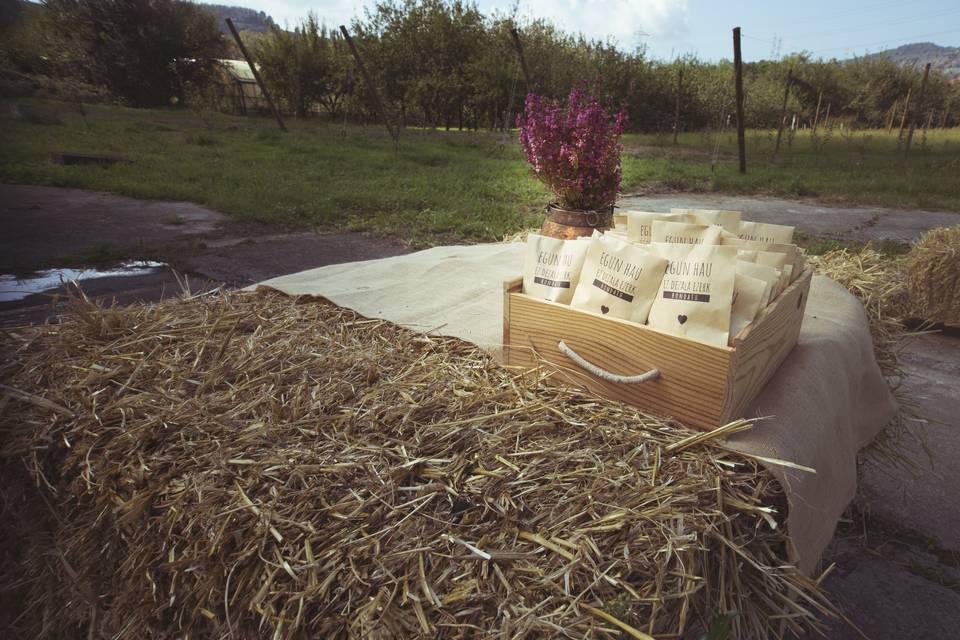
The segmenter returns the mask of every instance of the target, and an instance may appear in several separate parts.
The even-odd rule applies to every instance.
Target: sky
[[[960,2],[953,0],[807,0],[801,2],[781,2],[774,0],[715,1],[707,0],[475,0],[484,14],[498,10],[508,14],[516,1],[520,16],[547,18],[566,31],[581,33],[593,39],[611,40],[625,52],[643,45],[651,57],[668,60],[689,53],[708,61],[732,57],[732,27],[742,27],[744,59],[748,61],[764,59],[801,51],[811,52],[815,58],[847,58],[915,42],[932,42],[944,46],[960,46]],[[281,25],[292,25],[312,10],[329,26],[345,24],[373,4],[373,0],[216,0],[225,4],[236,4],[264,11]]]

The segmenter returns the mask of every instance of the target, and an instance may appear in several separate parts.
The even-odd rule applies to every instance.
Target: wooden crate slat
[[[514,293],[510,297],[509,323],[510,363],[528,366],[549,363],[557,369],[557,376],[567,382],[585,387],[596,393],[696,424],[714,423],[719,418],[726,392],[726,376],[731,351],[652,331],[631,323],[616,321]],[[635,375],[656,367],[661,371],[661,379],[635,385],[618,384],[599,379],[583,371],[558,349],[557,343],[561,340],[591,362],[619,375]]]
[[[609,318],[523,295],[521,278],[504,283],[504,351],[507,364],[524,367],[548,366],[557,381],[585,388],[599,395],[628,403],[650,412],[671,416],[690,425],[706,429],[713,428],[737,416],[760,391],[795,344],[799,332],[812,273],[808,270],[780,295],[734,343],[734,348],[717,347],[613,318]],[[637,375],[651,368],[661,369],[661,379],[635,385],[609,382],[584,371],[558,349],[557,344],[560,340],[589,361],[613,373],[621,375]]]
[[[775,304],[764,310],[764,314],[735,343],[735,352],[730,383],[725,421],[739,416],[759,393],[776,371],[796,344],[801,326],[813,272],[806,271],[779,296]]]

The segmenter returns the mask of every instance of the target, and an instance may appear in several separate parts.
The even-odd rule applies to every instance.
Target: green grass
[[[289,134],[280,133],[272,120],[211,115],[200,117],[188,111],[136,110],[111,107],[90,107],[85,123],[64,106],[59,115],[62,124],[43,125],[12,117],[9,106],[0,104],[0,181],[104,190],[138,198],[192,201],[246,220],[264,221],[280,228],[370,230],[397,236],[418,245],[455,241],[492,241],[518,230],[539,224],[541,207],[549,200],[546,190],[531,177],[510,134],[405,132],[399,153],[381,127],[348,127],[344,135],[343,128],[314,121],[288,121]],[[108,166],[61,166],[48,161],[54,151],[124,155],[135,163]]]
[[[820,129],[815,136],[809,131],[798,131],[791,137],[785,134],[778,157],[773,159],[776,131],[748,131],[746,138],[748,172],[740,175],[736,160],[736,135],[729,130],[719,135],[711,133],[684,133],[675,148],[667,136],[645,135],[626,136],[625,183],[659,182],[673,189],[745,194],[763,194],[789,198],[814,197],[826,202],[908,208],[960,210],[960,134],[960,128],[915,133],[909,158],[899,151],[896,129],[891,135],[879,130],[849,131]]]
[[[96,189],[142,198],[192,201],[243,219],[264,222],[283,229],[369,230],[396,236],[416,245],[458,241],[490,241],[537,224],[550,195],[530,174],[515,143],[515,134],[406,130],[398,153],[381,126],[343,128],[314,120],[288,122],[290,134],[280,133],[271,119],[235,117],[178,110],[139,110],[89,106],[84,117],[70,104],[23,100],[0,104],[0,181]],[[684,134],[675,148],[666,136],[626,135],[623,191],[665,189],[803,196],[862,204],[960,210],[960,130],[932,131],[924,144],[919,133],[909,161],[896,153],[896,137],[873,131],[849,135],[836,131],[814,137],[800,131],[773,162],[771,132],[748,133],[748,175],[737,173],[732,131],[719,136],[718,162],[713,162],[717,137],[706,133]],[[109,166],[59,166],[48,160],[55,151],[124,155],[135,163]]]

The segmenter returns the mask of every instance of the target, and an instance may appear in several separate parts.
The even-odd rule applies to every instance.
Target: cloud
[[[640,44],[656,44],[662,49],[665,43],[680,42],[688,33],[688,0],[519,0],[519,17],[524,18],[545,18],[568,33],[581,33],[588,38],[614,41],[620,49],[630,51]],[[330,27],[348,23],[355,17],[362,16],[366,7],[373,6],[374,0],[236,0],[216,0],[226,4],[236,4],[263,11],[270,15],[281,25],[294,25],[312,9]],[[487,15],[496,10],[502,13],[510,13],[513,0],[478,0],[479,9]]]
[[[622,50],[631,51],[637,46],[654,41],[670,41],[680,39],[688,33],[687,0],[520,0],[520,16],[548,19],[565,31],[572,33],[581,33],[590,39],[611,40]]]

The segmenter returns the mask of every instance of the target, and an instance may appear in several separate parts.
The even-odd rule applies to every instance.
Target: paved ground
[[[922,460],[929,454],[929,464],[917,470],[888,470],[869,464],[863,469],[863,506],[875,517],[889,522],[918,523],[917,529],[939,546],[960,552],[960,436],[960,336],[948,336],[933,334],[910,340],[901,356],[908,375],[903,384],[909,396],[919,399],[921,413],[930,422],[923,427],[928,452],[918,457]]]
[[[126,258],[162,260],[188,279],[194,292],[222,285],[243,286],[276,276],[325,265],[397,255],[410,250],[399,242],[362,233],[317,234],[309,233],[279,234],[265,226],[236,222],[221,214],[188,202],[151,202],[81,190],[0,184],[0,274],[28,275],[38,268],[80,265]],[[83,282],[88,295],[115,298],[121,303],[137,300],[151,301],[180,293],[180,286],[171,269],[165,269],[144,276],[104,278]],[[49,292],[14,302],[0,302],[0,326],[40,321],[53,314]]]
[[[860,496],[848,522],[842,522],[825,562],[837,564],[825,582],[852,622],[873,640],[900,638],[946,639],[960,637],[960,401],[960,336],[927,335],[912,340],[905,346],[904,361],[910,376],[905,384],[931,422],[922,426],[930,446],[930,461],[907,471],[865,466]],[[195,290],[226,284],[237,287],[277,275],[328,264],[396,255],[407,250],[402,244],[363,234],[277,234],[259,226],[238,224],[215,212],[187,203],[146,202],[77,190],[0,185],[0,274],[72,263],[86,254],[165,259],[187,274]],[[773,199],[680,194],[624,198],[623,206],[653,210],[702,206],[743,210],[750,219],[791,224],[808,233],[852,240],[889,239],[909,241],[930,227],[960,223],[960,214],[868,208],[831,208],[809,203]],[[115,297],[121,302],[157,299],[180,289],[169,269],[145,276],[94,280],[84,284],[88,294]],[[0,304],[0,325],[41,321],[51,313],[48,296],[34,296],[23,301]],[[833,624],[827,637],[843,640],[863,637],[846,624]]]
[[[918,410],[930,421],[919,427],[926,439],[927,453],[910,446],[916,466],[902,469],[868,463],[863,466],[860,491],[850,523],[842,523],[824,562],[837,564],[825,583],[850,619],[872,640],[917,638],[946,640],[960,637],[960,335],[929,334],[907,340],[901,360],[908,375],[904,382],[906,395],[919,399]],[[838,640],[854,640],[862,637],[847,625],[833,624],[827,637]]]
[[[717,194],[656,194],[640,196],[624,196],[619,203],[621,207],[652,211],[669,211],[671,207],[724,209],[742,211],[747,219],[763,222],[792,225],[809,234],[847,240],[862,241],[887,239],[908,242],[930,228],[960,224],[960,213],[916,210],[912,211],[874,207],[841,207],[823,206],[811,201],[797,201],[751,196],[728,196]]]

